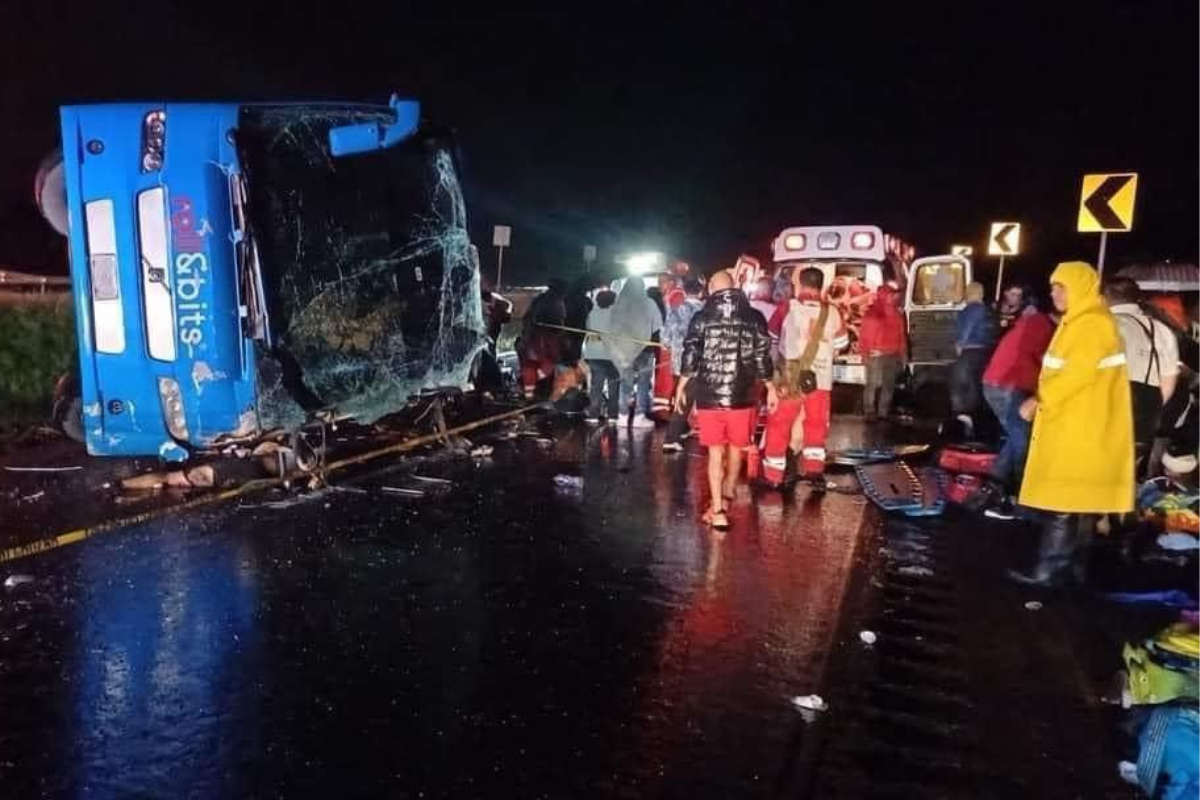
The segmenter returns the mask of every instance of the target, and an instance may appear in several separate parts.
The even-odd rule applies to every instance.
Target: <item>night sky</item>
[[[235,5],[139,3],[119,13],[111,3],[41,3],[0,11],[0,264],[65,271],[61,250],[30,213],[31,178],[39,158],[56,144],[58,104],[88,100],[333,98],[384,101],[392,90],[421,98],[431,116],[456,128],[462,146],[469,214],[489,272],[492,224],[512,224],[514,246],[506,258],[507,274],[525,282],[579,270],[583,244],[599,244],[602,260],[617,250],[656,246],[709,271],[744,250],[766,258],[773,234],[790,224],[875,222],[930,255],[960,241],[982,247],[989,220],[1025,222],[1026,252],[1015,265],[1040,278],[1061,257],[1095,258],[1097,238],[1074,233],[1080,178],[1085,171],[1141,172],[1135,233],[1110,238],[1110,265],[1142,258],[1196,259],[1198,235],[1197,6],[1196,1],[1065,3],[741,3],[722,13],[686,3],[592,4],[584,11],[567,10],[575,3],[521,10],[493,3],[483,15],[452,2],[414,6],[344,2],[309,11],[300,5],[245,0]]]

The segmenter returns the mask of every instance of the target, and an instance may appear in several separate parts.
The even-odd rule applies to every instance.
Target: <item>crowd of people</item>
[[[1051,274],[1048,301],[1039,301],[1026,286],[1007,290],[1002,306],[994,312],[981,301],[982,287],[973,287],[973,300],[958,317],[957,359],[952,377],[952,405],[965,436],[973,435],[988,409],[1002,430],[998,455],[975,506],[996,519],[1030,518],[1043,525],[1038,555],[1029,570],[1009,572],[1016,581],[1046,585],[1081,579],[1092,535],[1098,526],[1119,534],[1135,510],[1136,485],[1164,471],[1181,478],[1196,470],[1195,342],[1187,333],[1184,319],[1174,318],[1143,298],[1135,281],[1119,277],[1104,282],[1089,264],[1068,261]],[[1195,298],[1190,298],[1190,316],[1196,317]]]
[[[847,319],[825,290],[825,274],[817,268],[796,268],[784,280],[764,278],[740,286],[733,271],[719,270],[705,283],[692,276],[671,276],[650,287],[635,275],[596,291],[586,277],[569,286],[553,283],[525,313],[519,344],[522,390],[527,397],[546,396],[561,411],[613,426],[626,417],[633,428],[649,428],[668,417],[663,449],[678,452],[692,429],[708,453],[709,505],[704,518],[715,528],[729,527],[727,510],[748,449],[760,450],[760,480],[779,487],[803,481],[822,492],[832,400],[834,358],[849,345]],[[1196,420],[1193,371],[1181,381],[1182,364],[1195,364],[1195,343],[1174,318],[1144,301],[1135,282],[1118,277],[1103,284],[1091,265],[1071,261],[1057,267],[1041,298],[1028,286],[1008,287],[996,307],[988,306],[982,285],[970,284],[955,326],[955,361],[947,375],[952,426],[959,440],[989,439],[999,451],[988,481],[973,502],[976,509],[1001,520],[1031,513],[1044,523],[1041,551],[1034,568],[1013,577],[1039,583],[1058,582],[1078,561],[1097,518],[1132,512],[1135,483],[1164,469],[1183,475],[1195,470]],[[907,358],[907,333],[897,285],[885,282],[862,307],[857,336],[866,376],[861,409],[869,421],[888,417]],[[1185,312],[1195,318],[1194,297]]]

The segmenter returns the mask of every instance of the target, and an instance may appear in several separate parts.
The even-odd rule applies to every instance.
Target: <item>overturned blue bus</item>
[[[484,345],[477,260],[470,244],[451,137],[422,121],[418,103],[393,98],[389,105],[321,104],[128,103],[71,106],[60,109],[73,298],[79,347],[79,393],[87,451],[100,456],[156,455],[169,460],[280,428],[293,429],[322,412],[370,422],[402,407],[424,388],[465,385],[472,360]]]

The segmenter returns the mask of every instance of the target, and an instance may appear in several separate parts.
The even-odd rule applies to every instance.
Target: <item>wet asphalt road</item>
[[[6,566],[35,580],[0,596],[0,794],[15,797],[734,797],[788,794],[802,724],[789,698],[818,690],[865,513],[863,498],[832,493],[821,501],[742,491],[729,534],[713,534],[698,523],[704,462],[697,451],[664,457],[649,433],[609,437],[578,428],[549,444],[529,438],[498,446],[492,461],[444,460],[419,464],[418,472],[450,483],[419,481],[401,468],[305,500],[277,505],[268,496],[122,531]],[[582,477],[581,488],[555,486],[559,473]],[[382,486],[405,487],[425,495],[385,493]]]

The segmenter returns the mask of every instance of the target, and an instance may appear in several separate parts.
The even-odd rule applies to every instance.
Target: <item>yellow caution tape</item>
[[[206,494],[177,504],[105,521],[92,526],[78,528],[53,536],[0,550],[0,563],[10,562],[88,540],[99,534],[147,522],[158,518],[239,497],[284,484],[284,478],[272,478],[252,481],[233,488]],[[329,463],[322,472],[327,474],[388,455],[409,451],[445,438],[525,414],[539,406],[535,404],[488,417],[437,433],[425,435]]]

